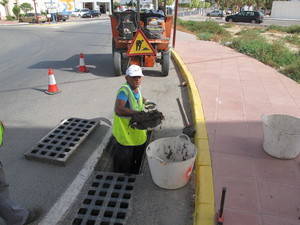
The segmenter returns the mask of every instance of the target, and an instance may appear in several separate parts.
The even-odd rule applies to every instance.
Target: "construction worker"
[[[42,212],[38,209],[28,210],[19,205],[11,200],[9,195],[9,191],[8,189],[9,185],[6,183],[5,176],[2,164],[0,160],[0,217],[5,221],[7,225],[22,225],[29,224],[37,220],[41,213]],[[0,147],[3,143],[4,131],[4,126],[2,122],[0,120]]]
[[[132,65],[127,69],[125,79],[126,79],[126,83],[122,85],[117,94],[114,111],[115,111],[112,132],[116,142],[113,154],[114,154],[114,172],[129,173],[133,173],[138,174],[140,165],[144,151],[147,138],[146,130],[140,130],[129,127],[129,122],[132,117],[138,115],[138,113],[144,110],[144,105],[147,100],[143,97],[139,87],[140,87],[142,80],[143,75],[141,67],[137,65]]]

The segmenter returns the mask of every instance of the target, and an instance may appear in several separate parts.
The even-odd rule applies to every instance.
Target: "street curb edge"
[[[200,96],[192,75],[177,52],[173,48],[171,51],[172,58],[175,64],[180,71],[182,76],[187,83],[189,96],[189,100],[192,106],[193,119],[194,121],[196,131],[195,140],[195,144],[198,148],[198,152],[195,164],[195,171],[196,169],[195,180],[195,202],[194,221],[194,225],[215,225],[215,207],[213,179],[211,161],[209,149],[208,139],[204,115]]]

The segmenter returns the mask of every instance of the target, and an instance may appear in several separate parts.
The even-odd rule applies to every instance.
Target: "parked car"
[[[92,10],[90,11],[92,16],[93,17],[97,17],[101,16],[101,14],[99,10]]]
[[[57,20],[60,21],[65,21],[69,19],[69,15],[62,13],[57,13]]]
[[[82,17],[83,15],[84,14],[90,11],[90,9],[86,8],[82,8],[84,9],[76,9],[72,14],[73,16]]]
[[[56,13],[56,20],[57,22],[61,21],[65,21],[69,19],[69,15],[62,13]],[[53,17],[52,18],[51,16],[50,21],[53,21]]]
[[[27,14],[22,16],[19,18],[19,22],[26,22],[30,23],[41,22],[45,22],[47,21],[47,17],[44,15],[42,15],[39,13],[38,12],[36,16],[35,13],[27,13]]]
[[[80,17],[85,18],[92,18],[92,16],[91,11],[87,11],[89,12],[86,12]]]
[[[207,16],[212,17],[223,17],[224,15],[223,11],[221,10],[214,10],[212,11],[207,13]]]
[[[227,8],[226,11],[226,15],[228,15],[232,14],[233,10],[231,8]]]
[[[225,20],[228,22],[243,22],[258,23],[262,23],[263,21],[263,14],[261,12],[257,11],[242,11],[238,13],[233,15],[226,16]]]

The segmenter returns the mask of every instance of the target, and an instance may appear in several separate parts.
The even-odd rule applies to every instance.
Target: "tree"
[[[15,5],[12,10],[17,19],[19,19],[20,11],[21,10],[19,6],[17,5]]]
[[[30,11],[34,9],[33,8],[30,3],[22,3],[20,6],[21,10],[26,14]]]
[[[8,4],[9,0],[2,0],[0,3],[5,9],[6,16],[10,16],[9,8]]]

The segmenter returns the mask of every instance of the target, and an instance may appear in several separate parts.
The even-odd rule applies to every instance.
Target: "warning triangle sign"
[[[127,55],[131,56],[136,55],[155,55],[155,52],[152,46],[149,42],[144,34],[141,30],[137,30],[136,34],[133,40],[134,40],[128,50]]]

